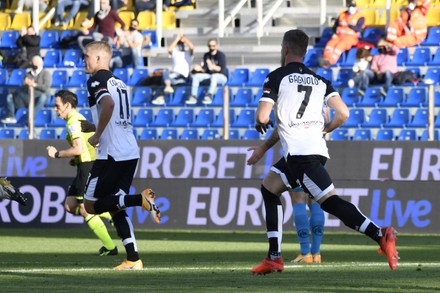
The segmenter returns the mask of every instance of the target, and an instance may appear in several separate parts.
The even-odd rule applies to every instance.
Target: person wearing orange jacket
[[[338,17],[334,25],[334,30],[335,32],[330,40],[326,44],[322,58],[319,59],[319,65],[322,67],[328,67],[337,62],[343,52],[348,50],[359,43],[359,39],[360,33],[364,27],[365,19],[361,11],[358,10],[356,6],[356,2],[352,0],[347,0],[347,10],[344,10]]]
[[[417,5],[418,0],[408,0],[408,6],[400,12],[400,17],[388,25],[386,40],[400,48],[405,47],[410,47],[421,43],[427,35],[428,30],[427,19],[427,15],[430,5],[430,0],[423,0],[421,5]]]

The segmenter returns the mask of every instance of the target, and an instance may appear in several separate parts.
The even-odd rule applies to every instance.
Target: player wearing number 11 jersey
[[[345,225],[370,237],[380,245],[381,251],[387,255],[389,265],[392,270],[396,270],[398,263],[398,255],[395,244],[396,233],[393,227],[380,228],[360,211],[355,205],[339,197],[331,179],[324,166],[329,156],[323,132],[330,132],[342,125],[350,115],[347,107],[328,80],[318,76],[303,64],[308,45],[309,38],[302,30],[290,30],[285,33],[282,41],[281,54],[281,67],[270,73],[264,83],[263,94],[259,101],[256,116],[256,128],[260,133],[264,133],[269,125],[273,125],[269,117],[274,108],[279,137],[281,141],[287,166],[290,173],[290,182],[297,182],[311,198],[318,202],[323,210],[339,218]],[[278,195],[272,190],[263,184],[261,189],[266,211],[266,222],[269,245],[268,257],[252,270],[253,273],[262,274],[283,270],[284,266],[280,250],[283,219],[281,202]],[[325,123],[322,113],[324,103],[336,112],[329,122]]]
[[[118,234],[122,240],[128,258],[118,266],[114,268],[118,270],[138,270],[143,269],[143,264],[139,257],[133,226],[125,210],[126,207],[139,206],[149,211],[158,224],[160,220],[160,213],[154,202],[155,195],[151,189],[146,189],[139,194],[128,195],[139,157],[139,148],[133,132],[131,115],[132,111],[126,85],[109,71],[109,64],[113,51],[107,42],[92,42],[86,46],[86,51],[83,57],[86,67],[85,72],[92,75],[87,82],[89,97],[89,104],[92,111],[93,122],[96,126],[95,132],[88,140],[91,145],[97,148],[97,159],[92,167],[86,189],[84,205],[88,213],[97,214],[109,211],[112,216],[113,222]]]

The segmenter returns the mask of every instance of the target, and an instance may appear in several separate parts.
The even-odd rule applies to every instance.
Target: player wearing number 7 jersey
[[[97,158],[91,170],[86,189],[84,205],[88,213],[97,214],[109,211],[112,216],[113,222],[118,234],[122,240],[128,258],[118,266],[114,268],[118,270],[143,270],[143,264],[139,257],[133,226],[125,210],[126,207],[139,206],[149,211],[158,224],[160,220],[160,212],[154,203],[155,193],[150,189],[146,189],[139,194],[129,196],[128,193],[132,182],[139,156],[139,148],[133,132],[130,101],[127,91],[127,86],[109,70],[109,63],[112,56],[112,50],[108,42],[92,42],[86,46],[86,51],[83,57],[86,73],[91,74],[90,79],[86,82],[89,94],[89,104],[92,111],[93,122],[96,126],[95,132],[88,140],[91,145],[97,148]]]
[[[263,93],[259,101],[256,116],[256,128],[263,134],[271,123],[270,114],[274,108],[279,138],[282,144],[285,159],[290,173],[290,182],[298,182],[304,190],[308,194],[321,205],[323,210],[337,217],[347,226],[368,236],[378,243],[381,249],[387,256],[389,265],[392,270],[396,270],[398,263],[398,255],[395,245],[396,233],[393,227],[380,228],[368,218],[353,204],[339,197],[331,179],[324,166],[329,156],[323,132],[330,132],[342,125],[350,115],[347,107],[329,81],[317,75],[303,64],[308,44],[309,38],[302,30],[290,30],[284,34],[281,50],[281,67],[271,72],[265,79]],[[279,236],[283,218],[280,198],[262,185],[261,189],[266,209],[266,218],[267,232],[269,239],[269,256],[256,267],[251,270],[254,274],[265,274],[274,271],[282,271],[284,267],[281,255],[276,251],[280,242]],[[336,111],[329,123],[325,123],[322,112],[324,103]]]

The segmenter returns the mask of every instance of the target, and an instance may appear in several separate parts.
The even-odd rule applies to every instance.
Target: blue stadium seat
[[[378,105],[378,104],[382,99],[381,92],[381,88],[379,87],[370,87],[368,88],[367,88],[363,97],[359,102],[357,106],[362,107],[374,107]]]
[[[65,140],[66,138],[66,130],[67,129],[63,128],[60,134],[59,139],[61,140]]]
[[[395,138],[395,134],[393,129],[379,129],[376,135],[376,136],[375,140],[382,141],[387,141],[394,140]]]
[[[172,109],[159,109],[159,110],[156,117],[151,124],[151,126],[160,127],[167,127],[171,125],[171,124],[174,120],[174,110]]]
[[[426,66],[429,62],[431,59],[431,52],[429,47],[420,47],[416,48],[411,59],[406,64],[406,66]]]
[[[45,109],[41,109],[35,114],[35,118],[34,123],[35,127],[46,127],[50,125],[52,121],[52,111],[50,110]]]
[[[43,49],[47,49],[54,48],[59,45],[58,44],[59,38],[58,31],[50,30],[46,30],[41,33],[40,43],[40,47]]]
[[[22,128],[19,133],[18,135],[18,139],[29,139],[29,130],[26,128]]]
[[[227,84],[230,86],[243,86],[248,82],[249,78],[249,68],[241,68],[237,67],[239,68],[235,68],[231,77],[228,81]]]
[[[344,53],[346,54],[346,58],[345,59],[341,64],[342,67],[351,67],[349,68],[351,71],[351,68],[354,64],[356,60],[356,56],[357,48],[351,48],[348,52]]]
[[[91,110],[87,108],[81,108],[80,110],[79,108],[79,113],[81,113],[87,120],[91,122],[92,120],[93,122],[92,114]]]
[[[317,74],[325,78],[331,82],[333,82],[333,72],[331,68],[327,69],[325,68],[319,67],[316,71]]]
[[[178,133],[177,129],[171,128],[167,128],[163,130],[160,137],[161,140],[178,139]]]
[[[152,122],[154,117],[154,113],[152,109],[150,108],[140,108],[137,113],[137,114],[133,120],[132,122],[134,127],[145,127],[149,126]]]
[[[85,66],[83,61],[82,58],[82,54],[81,50],[77,49],[69,49],[65,51],[60,67],[76,68]]]
[[[404,48],[400,48],[399,52],[397,56],[397,62],[398,66],[405,66],[407,62],[408,62],[410,58],[409,59],[410,54],[409,53],[409,49],[405,47]]]
[[[338,87],[345,87],[348,85],[348,81],[353,77],[353,72],[352,68],[343,68],[339,69],[336,79],[333,83],[333,86]]]
[[[53,128],[42,128],[39,134],[39,138],[42,139],[57,139],[57,134],[55,129]]]
[[[384,127],[391,128],[401,128],[406,127],[406,126],[410,121],[410,116],[411,118],[410,112],[408,108],[395,108],[393,112],[389,121]]]
[[[16,42],[19,36],[19,32],[17,31],[4,31],[2,37],[1,35],[0,47],[6,49],[13,49],[17,48],[17,46]]]
[[[351,107],[355,106],[359,103],[360,99],[360,98],[357,87],[352,88],[346,87],[344,87],[341,97],[347,106]]]
[[[13,127],[25,126],[28,122],[28,108],[26,107],[24,108],[19,108],[16,110],[15,117],[17,121],[16,123],[9,123],[5,125],[9,126],[15,126]]]
[[[177,86],[175,89],[174,95],[172,97],[169,103],[170,106],[184,106],[185,104],[185,102],[189,97],[191,93],[191,91],[190,87],[186,86]]]
[[[424,129],[420,138],[421,141],[428,141],[428,129]],[[440,138],[440,130],[436,129],[434,129],[434,135],[433,140],[438,141]]]
[[[218,114],[211,126],[214,127],[223,127],[224,125],[223,109],[221,109]],[[234,122],[236,118],[236,114],[235,109],[230,109],[229,112],[229,125],[230,125]]]
[[[87,107],[89,106],[88,101],[88,93],[87,89],[83,88],[79,88],[81,89],[77,89],[75,92],[78,98],[78,107]]]
[[[191,123],[191,127],[208,127],[213,123],[215,116],[215,114],[214,109],[210,109],[209,108],[205,109],[201,109],[198,113],[196,119]]]
[[[116,68],[113,70],[113,74],[120,79],[121,79],[126,85],[129,79],[129,72],[128,68]]]
[[[139,139],[144,140],[155,140],[159,138],[157,129],[148,128],[144,128],[141,133],[139,137]]]
[[[194,119],[194,109],[184,108],[178,111],[177,116],[173,122],[172,121],[171,126],[176,127],[189,127],[193,121]]]
[[[439,85],[440,83],[440,67],[428,67],[424,77],[424,81],[421,83],[419,84],[423,85],[426,84],[430,84]]]
[[[349,109],[350,113],[349,117],[346,121],[341,127],[347,128],[345,127],[355,128],[360,127],[365,123],[366,119],[366,114],[364,109],[360,108],[353,108]]]
[[[224,96],[224,87],[218,87],[218,88],[215,95],[214,96],[212,102],[209,106],[213,106],[215,107],[224,105],[224,100],[223,102]],[[228,88],[229,96],[229,100],[231,100],[232,96],[232,90],[229,86]]]
[[[182,132],[180,139],[185,140],[195,140],[199,139],[199,134],[197,129],[184,129]]]
[[[131,103],[131,105],[136,107],[139,106],[145,106],[150,105],[151,100],[153,94],[152,89],[153,88],[141,86],[143,87],[135,87],[133,88],[134,92],[133,97]]]
[[[321,56],[322,58],[323,50],[324,49],[315,47],[315,48],[309,48],[304,58],[304,64],[308,67],[318,67],[318,60]],[[265,77],[261,80],[263,81]],[[260,86],[262,85],[261,83]]]
[[[142,80],[149,76],[149,70],[146,68],[135,68],[132,73],[132,75],[131,75],[127,85],[132,86],[139,86]]]
[[[229,139],[237,139],[237,140],[241,138],[240,135],[240,131],[237,129],[230,129],[229,132]]]
[[[403,88],[401,87],[390,87],[387,92],[387,94],[384,99],[380,102],[378,104],[379,107],[396,107],[400,106],[405,99],[405,93]]]
[[[427,36],[421,44],[423,46],[440,46],[440,26],[435,26],[437,27],[430,27]]]
[[[19,86],[23,85],[24,80],[26,73],[26,69],[13,69],[10,75],[9,79],[7,83],[8,86],[12,86],[19,87]]]
[[[0,139],[15,139],[16,136],[15,131],[13,128],[1,128],[0,131]]]
[[[407,127],[416,128],[427,128],[428,124],[428,110],[425,108],[418,108],[415,113],[413,118],[412,119],[408,124]]]
[[[219,131],[216,129],[204,129],[204,130],[201,137],[202,140],[212,140],[219,139],[220,137]]]
[[[242,139],[245,140],[260,140],[261,138],[261,136],[259,132],[258,132],[254,129],[246,129],[244,132]]]
[[[410,89],[407,99],[402,102],[402,106],[405,107],[420,107],[426,105],[427,105],[427,93],[426,88],[422,87],[414,87]]]
[[[256,68],[252,74],[249,81],[246,84],[246,86],[256,86],[261,87],[267,75],[269,74],[270,70],[269,68]]]
[[[231,99],[230,106],[235,107],[245,107],[250,105],[253,99],[253,96],[252,89],[248,88],[239,88],[237,91],[237,92],[233,98]]]
[[[43,62],[43,67],[48,68],[46,67],[52,68],[59,67],[61,63],[62,57],[62,51],[58,49],[50,49],[46,51]]]
[[[428,65],[431,66],[440,66],[440,46],[439,46],[434,54],[433,58],[432,59],[429,63]]]
[[[9,76],[7,69],[1,68],[0,69],[0,86],[5,85],[7,84]]]
[[[353,135],[352,141],[353,140],[372,140],[372,133],[371,129],[356,129]]]
[[[383,108],[375,108],[371,110],[368,121],[365,122],[362,126],[362,127],[371,128],[380,128],[387,124],[389,120],[389,117],[387,109]]]
[[[65,120],[61,118],[56,115],[55,115],[53,120],[52,121],[48,126],[53,127],[64,127],[66,126],[66,122]]]
[[[60,89],[66,87],[68,83],[68,74],[67,70],[61,69],[57,69],[53,71],[52,76],[52,82],[51,87]]]
[[[86,87],[88,75],[85,73],[84,69],[77,69],[73,71],[71,76],[68,82],[68,87]]]
[[[331,38],[334,32],[332,27],[326,27],[321,34],[321,35],[318,42],[313,46],[316,48],[324,48],[326,44]]]
[[[435,117],[434,123],[434,127],[436,128],[440,128],[440,110]]]
[[[330,140],[350,140],[350,138],[349,133],[347,129],[335,129],[331,134]]]
[[[255,110],[253,109],[242,109],[238,115],[237,119],[233,122],[232,121],[231,127],[237,128],[253,128],[255,124]]]
[[[361,40],[368,42],[374,45],[377,45],[378,42],[381,37],[383,36],[384,32],[382,28],[376,27],[366,27],[362,34]]]
[[[418,140],[417,135],[417,133],[415,129],[402,129],[399,134],[398,136],[398,140],[402,141],[403,140],[407,141],[408,140],[415,141],[413,140]]]

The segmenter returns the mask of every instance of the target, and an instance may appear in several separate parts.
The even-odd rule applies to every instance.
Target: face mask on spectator
[[[352,6],[351,5],[348,9],[348,13],[351,14],[351,15],[356,13],[356,7]]]
[[[416,6],[415,3],[412,2],[408,4],[408,9],[410,10],[414,10]]]

